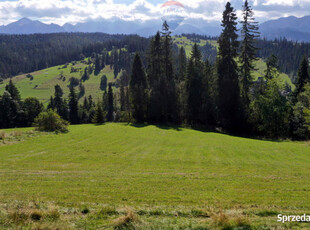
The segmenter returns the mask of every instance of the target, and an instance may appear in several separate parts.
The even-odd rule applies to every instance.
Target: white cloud
[[[38,19],[44,22],[51,23],[63,24],[67,22],[76,23],[90,19],[119,17],[128,20],[146,20],[160,18],[160,10],[163,0],[159,3],[152,0],[132,0],[130,4],[120,3],[115,3],[121,1],[113,0],[54,0],[50,1],[44,0],[21,0],[11,1],[5,0],[0,2],[0,24],[6,24],[24,17],[29,17],[32,19]],[[303,16],[310,12],[310,0],[249,0],[256,12],[257,18],[262,21],[288,15]],[[224,9],[227,0],[178,0],[185,5],[188,17],[194,19],[204,19],[209,21],[220,20],[222,12]],[[240,10],[243,0],[230,0],[232,4],[236,9]]]

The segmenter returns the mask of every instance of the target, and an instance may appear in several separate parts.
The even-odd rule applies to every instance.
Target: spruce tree
[[[54,102],[54,104],[56,111],[63,119],[68,120],[68,107],[66,101],[62,98],[63,94],[63,91],[59,85],[57,85],[59,84],[55,85]]]
[[[303,92],[305,84],[310,82],[309,73],[309,63],[305,55],[300,65],[298,72],[297,80],[296,84],[296,88],[294,92],[294,100],[296,103],[298,95],[302,92]]]
[[[100,72],[102,68],[101,64],[102,62],[101,61],[101,57],[97,54],[96,53],[95,62],[95,75],[98,75]]]
[[[164,74],[164,78],[162,78],[161,93],[166,100],[161,103],[165,103],[167,114],[167,120],[163,120],[163,122],[177,123],[179,120],[178,114],[179,115],[178,109],[179,109],[177,98],[176,81],[176,76],[174,71],[172,55],[172,43],[171,32],[168,25],[166,21],[163,24],[163,28],[161,33],[163,37],[162,42]]]
[[[101,78],[100,84],[100,88],[102,91],[106,91],[107,85],[107,76],[105,75],[104,74]]]
[[[188,64],[187,73],[187,96],[188,94],[187,101],[187,120],[190,125],[195,125],[202,124],[203,115],[202,114],[202,102],[203,84],[202,86],[203,80],[203,63],[201,60],[202,55],[196,43],[195,43],[192,49],[191,57]]]
[[[114,105],[114,99],[112,87],[112,85],[110,82],[108,89],[108,108],[107,119],[110,123],[111,122],[113,121]]]
[[[257,22],[255,22],[254,13],[252,9],[249,5],[247,0],[245,0],[243,7],[242,18],[241,25],[242,23],[241,35],[242,39],[241,46],[241,51],[239,59],[241,64],[240,70],[241,74],[241,96],[243,104],[246,114],[248,113],[249,105],[250,104],[249,91],[253,81],[252,72],[256,69],[253,62],[258,59],[256,56],[257,48],[255,47],[256,39],[259,36]]]
[[[99,102],[98,105],[97,105],[95,113],[93,122],[99,124],[103,124],[104,122],[104,115],[102,107]]]
[[[177,77],[178,75],[178,80],[179,82],[185,80],[186,71],[187,61],[185,50],[183,46],[182,46],[179,51],[178,60],[178,72]]]
[[[77,124],[79,123],[78,110],[78,99],[74,88],[72,87],[70,88],[69,99],[69,120],[71,124]]]
[[[162,39],[158,31],[154,38],[152,38],[151,43],[148,60],[147,75],[149,86],[149,93],[150,95],[148,109],[148,121],[158,123],[167,122],[167,112],[166,101],[165,95],[163,95],[166,83],[165,68],[164,70]]]
[[[236,14],[234,9],[229,2],[227,2],[225,10],[223,13],[223,17],[222,24],[223,30],[221,35],[218,41],[219,47],[219,55],[217,63],[218,87],[218,108],[219,106],[221,124],[223,128],[229,131],[237,131],[240,127],[240,93],[239,82],[238,67],[235,59],[237,56],[237,50],[239,46],[237,31],[236,24],[237,26],[237,19]]]
[[[19,91],[17,88],[14,84],[12,80],[10,79],[9,83],[10,84],[6,85],[5,90],[10,93],[10,95],[13,100],[20,101],[21,99]]]
[[[147,113],[147,101],[148,103],[147,96],[147,83],[145,74],[139,54],[136,53],[133,64],[132,68],[132,72],[129,85],[130,102],[131,106],[132,114],[133,119],[138,123],[143,123],[146,121]]]

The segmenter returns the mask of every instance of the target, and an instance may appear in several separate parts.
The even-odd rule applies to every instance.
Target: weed
[[[112,222],[114,229],[119,229],[117,230],[126,229],[136,229],[135,225],[139,223],[140,223],[140,221],[133,211],[129,209],[126,210],[126,215],[124,216],[122,216],[116,219]]]
[[[24,223],[28,220],[29,216],[26,212],[18,210],[15,211],[11,213],[9,213],[8,217],[10,221],[16,224],[20,224]]]
[[[60,217],[60,212],[59,214],[58,210],[54,209],[50,211],[45,214],[46,218],[47,218],[52,221],[55,221],[59,219]]]
[[[4,140],[6,138],[7,134],[4,132],[0,132],[0,140]]]
[[[265,217],[274,216],[278,215],[278,212],[271,210],[262,210],[264,211],[260,211],[254,214],[258,215],[256,216]]]
[[[40,221],[42,217],[42,213],[40,211],[34,210],[36,211],[33,211],[30,215],[31,220],[36,221]]]

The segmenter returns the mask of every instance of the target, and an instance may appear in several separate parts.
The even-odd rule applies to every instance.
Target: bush
[[[67,128],[69,123],[61,118],[56,112],[52,110],[47,110],[49,111],[40,113],[36,119],[34,124],[35,126],[38,131],[53,132],[53,131],[58,132],[68,132],[68,130]]]

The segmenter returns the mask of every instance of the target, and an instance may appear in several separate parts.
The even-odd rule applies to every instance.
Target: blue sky
[[[161,18],[161,11],[160,7],[166,0],[51,0],[0,0],[0,25],[7,24],[23,17],[27,17],[40,20],[46,23],[54,23],[62,25],[67,22],[74,23],[81,22],[92,19],[94,20],[102,18],[121,18],[127,20],[149,20]],[[256,18],[260,22],[281,17],[291,16],[291,15],[299,17],[310,15],[310,0],[248,0],[255,11]],[[179,0],[185,7],[187,14],[186,18],[193,19],[199,19],[211,22],[218,22],[221,18],[221,14],[227,0]],[[239,15],[243,0],[231,0],[232,5],[236,8]]]

